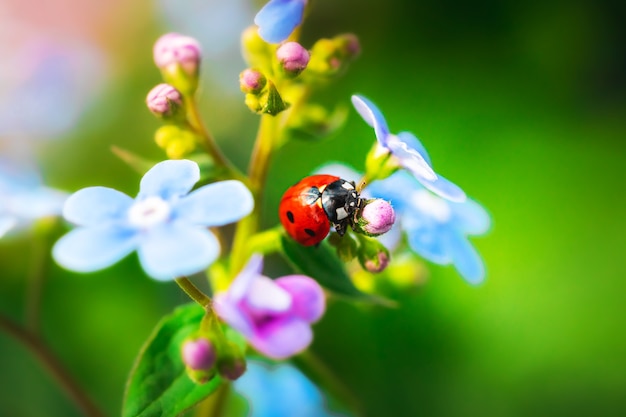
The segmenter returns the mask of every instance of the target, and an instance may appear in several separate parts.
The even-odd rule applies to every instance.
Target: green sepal
[[[283,234],[281,241],[283,252],[286,259],[295,270],[314,279],[321,285],[327,289],[338,295],[356,299],[360,301],[366,301],[386,305],[392,304],[390,301],[379,297],[363,293],[355,287],[342,262],[337,255],[336,252],[327,242],[323,241],[317,246],[304,246]]]
[[[197,69],[194,73],[190,74],[185,71],[180,64],[173,64],[164,69],[161,70],[161,74],[164,81],[174,87],[186,97],[193,97],[198,87],[199,75]]]
[[[114,154],[127,164],[134,170],[141,175],[143,175],[155,165],[160,161],[155,161],[145,158],[134,153],[114,145],[112,145],[111,150]]]
[[[261,100],[262,106],[262,113],[270,114],[274,116],[287,109],[290,106],[284,102],[280,94],[273,83],[268,80],[267,88],[264,94],[264,100]]]
[[[368,180],[370,182],[387,178],[399,169],[399,166],[396,158],[391,155],[390,151],[384,148],[383,148],[376,140],[366,157],[365,167],[366,169],[365,176]]]
[[[180,307],[160,321],[142,348],[136,360],[127,383],[122,411],[122,417],[148,417],[155,416],[166,417],[179,415],[193,406],[217,390],[223,381],[220,377],[216,376],[205,384],[196,384],[188,376],[181,355],[181,346],[184,340],[197,330],[205,314],[205,310],[197,304],[191,303]]]

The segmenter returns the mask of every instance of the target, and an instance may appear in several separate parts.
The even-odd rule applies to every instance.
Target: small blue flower
[[[267,43],[279,43],[287,39],[293,31],[302,21],[307,0],[270,0],[255,16],[254,22],[259,28],[259,34]]]
[[[384,117],[380,110],[369,100],[363,96],[353,95],[352,102],[355,108],[368,125],[374,128],[379,147],[393,155],[401,166],[408,170],[425,187],[440,196],[452,201],[461,202],[466,199],[465,193],[457,186],[448,180],[434,172],[430,159],[424,147],[418,139],[411,132],[401,132],[396,135],[391,133]]]
[[[306,417],[327,417],[339,415],[328,410],[325,404],[325,399],[319,389],[304,375],[295,367],[285,362],[273,365],[253,360],[249,360],[246,373],[234,383],[235,390],[247,399],[250,409],[247,415],[251,417],[289,417],[293,416]]]
[[[431,262],[443,265],[452,264],[470,284],[479,284],[484,280],[485,272],[483,261],[469,241],[467,237],[471,235],[482,235],[490,229],[491,219],[485,209],[474,200],[468,199],[461,203],[453,202],[442,198],[430,192],[417,182],[416,179],[404,172],[397,172],[385,180],[375,181],[367,188],[375,196],[391,200],[400,220],[401,228],[406,232],[408,243],[412,250]]]
[[[7,160],[0,160],[0,238],[10,231],[15,231],[27,227],[34,221],[41,218],[60,215],[64,202],[67,197],[66,193],[44,186],[34,168],[16,164]]]
[[[115,263],[136,249],[142,266],[148,275],[158,280],[169,280],[201,271],[210,265],[218,257],[220,248],[217,238],[206,228],[220,226],[237,221],[251,212],[254,201],[249,190],[240,182],[231,180],[207,185],[189,193],[200,177],[199,167],[195,162],[184,160],[168,160],[157,164],[145,174],[141,181],[139,194],[135,200],[121,192],[105,187],[89,187],[78,191],[69,197],[63,209],[64,218],[80,226],[60,239],[53,248],[53,256],[60,265],[78,272],[91,272],[105,268]]]

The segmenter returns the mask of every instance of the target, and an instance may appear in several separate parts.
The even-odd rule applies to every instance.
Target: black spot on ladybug
[[[306,228],[304,230],[306,234],[310,235],[309,236],[313,237],[315,236],[315,232],[313,230]]]
[[[287,211],[286,215],[289,221],[289,222],[293,224],[295,221],[293,213],[291,211]]]

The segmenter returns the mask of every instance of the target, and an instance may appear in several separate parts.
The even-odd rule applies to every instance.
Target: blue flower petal
[[[429,155],[426,149],[419,139],[415,135],[410,132],[401,132],[396,135],[400,140],[406,144],[408,148],[413,149],[419,153],[426,161],[432,168],[432,163]]]
[[[420,181],[424,187],[428,189],[441,197],[453,202],[462,202],[466,201],[466,195],[464,191],[459,187],[453,183],[442,176],[438,175],[437,179],[433,181],[424,180]]]
[[[259,34],[267,43],[279,43],[287,39],[296,27],[302,22],[306,0],[271,0],[259,11],[255,17],[254,22],[259,28]]]
[[[422,155],[416,150],[412,148],[399,137],[394,135],[389,135],[386,145],[402,166],[411,172],[419,181],[423,183],[423,180],[431,182],[436,180],[437,176],[430,165]]]
[[[382,113],[375,104],[365,97],[358,95],[353,95],[351,98],[353,105],[357,111],[368,125],[374,128],[377,139],[382,146],[387,147],[387,141],[389,134],[389,129],[386,121]]]
[[[203,187],[182,198],[176,209],[179,216],[192,223],[207,226],[220,226],[234,222],[249,214],[253,210],[254,202],[251,192],[247,189],[243,183],[233,180],[214,183]]]
[[[158,163],[145,174],[141,180],[139,198],[144,198],[150,196],[158,196],[165,200],[184,195],[189,192],[200,178],[200,171],[197,163],[187,160],[168,160]]]
[[[448,249],[455,267],[465,280],[471,284],[479,284],[483,282],[485,275],[485,270],[483,262],[480,256],[465,236],[463,236],[459,233],[449,233],[446,237]]]
[[[59,239],[53,249],[53,256],[58,264],[68,269],[79,272],[93,272],[112,265],[133,251],[137,244],[137,235],[133,230],[113,227],[109,223],[96,226],[75,229]]]
[[[468,235],[481,235],[487,232],[491,225],[491,219],[488,213],[480,204],[473,200],[469,199],[461,204],[452,204],[450,205],[454,213],[454,220],[455,226],[460,231]]]
[[[433,224],[429,224],[421,227],[412,228],[408,227],[406,231],[409,245],[412,250],[431,262],[442,265],[450,264],[451,260],[450,254],[444,240],[444,235],[451,233],[447,228]]]
[[[296,367],[284,362],[270,365],[254,360],[250,360],[245,374],[234,383],[235,390],[249,401],[250,417],[326,417],[339,415],[326,410],[324,397],[317,387],[303,374]]]
[[[83,226],[95,226],[113,220],[120,219],[126,215],[128,210],[133,203],[133,199],[126,195],[116,190],[105,187],[89,187],[80,190],[71,195],[66,201],[63,210],[63,214],[66,220],[75,224]]]
[[[174,222],[151,230],[145,235],[138,249],[139,259],[146,273],[157,280],[169,280],[199,272],[209,266],[219,255],[220,247],[216,238],[210,231],[179,222]]]
[[[14,216],[4,215],[0,215],[0,238],[4,236],[7,232],[17,225],[17,220]]]

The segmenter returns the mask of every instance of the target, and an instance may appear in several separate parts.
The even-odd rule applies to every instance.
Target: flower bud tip
[[[216,358],[215,349],[209,340],[203,338],[199,339],[193,340],[188,340],[183,344],[182,351],[183,362],[190,368],[194,370],[208,370],[213,367]]]
[[[168,84],[163,83],[154,87],[148,94],[146,99],[146,103],[149,110],[158,116],[170,116],[176,111],[178,107],[182,106],[182,94],[175,88]]]
[[[286,42],[279,47],[276,52],[276,55],[284,70],[288,73],[296,75],[303,71],[307,66],[309,62],[310,56],[309,52],[297,42]]]

